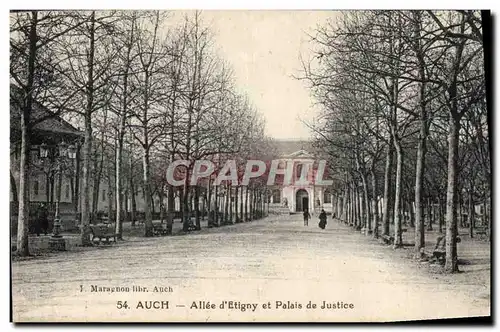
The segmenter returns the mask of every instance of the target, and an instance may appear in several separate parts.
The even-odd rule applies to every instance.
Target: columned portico
[[[282,155],[279,169],[285,169],[289,163],[293,163],[293,175],[291,179],[292,182],[287,184],[283,183],[277,183],[273,189],[273,192],[280,190],[280,195],[276,195],[276,197],[280,196],[280,201],[278,202],[274,194],[271,203],[277,207],[279,202],[279,208],[285,208],[291,213],[301,213],[304,209],[306,203],[308,209],[311,214],[319,213],[322,208],[327,212],[333,212],[333,207],[331,202],[324,202],[325,191],[329,189],[324,185],[315,183],[317,171],[316,157],[305,150],[301,149],[291,153]]]

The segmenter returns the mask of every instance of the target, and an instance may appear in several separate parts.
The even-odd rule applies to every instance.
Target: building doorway
[[[301,189],[296,192],[296,212],[301,212],[305,210],[303,209],[309,209],[309,198],[307,190]]]

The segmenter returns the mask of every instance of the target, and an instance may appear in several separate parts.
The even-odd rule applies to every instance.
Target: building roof
[[[278,151],[279,155],[283,157],[291,155],[302,150],[311,154],[314,154],[315,150],[311,141],[305,140],[281,139],[276,139],[272,141],[275,146],[277,151]]]
[[[34,123],[32,130],[49,132],[59,134],[65,134],[75,136],[83,136],[82,132],[63,119],[57,114],[35,101],[33,105],[31,116],[31,122]],[[20,89],[12,85],[11,86],[10,115],[10,129],[20,131],[21,112],[22,113],[18,103],[12,98],[22,95]]]

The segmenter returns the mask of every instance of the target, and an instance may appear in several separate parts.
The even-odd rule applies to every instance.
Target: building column
[[[319,187],[318,192],[320,203],[320,207],[321,209],[324,205],[324,197],[323,190],[324,189],[320,188]]]
[[[311,214],[315,212],[315,199],[314,186],[313,188],[309,188],[309,191],[308,191],[310,199],[309,200],[309,210]]]
[[[291,202],[285,194],[285,188],[284,186],[279,189],[281,191],[280,200],[281,201],[275,203],[279,203],[281,207],[282,206],[283,200],[284,199],[286,198],[286,201],[288,205],[289,210],[290,208],[290,206]]]

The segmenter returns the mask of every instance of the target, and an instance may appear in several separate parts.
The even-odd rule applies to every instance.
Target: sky
[[[278,10],[256,11],[234,11],[204,11],[202,15],[203,21],[213,29],[216,46],[219,48],[220,55],[231,64],[235,75],[238,88],[246,93],[253,105],[264,115],[266,122],[266,131],[269,136],[279,139],[307,139],[310,135],[310,131],[301,120],[312,121],[314,114],[311,98],[304,82],[291,77],[300,73],[301,66],[299,54],[307,60],[311,55],[307,32],[312,33],[317,24],[324,24],[329,17],[333,17],[336,13],[329,11],[282,11]]]

